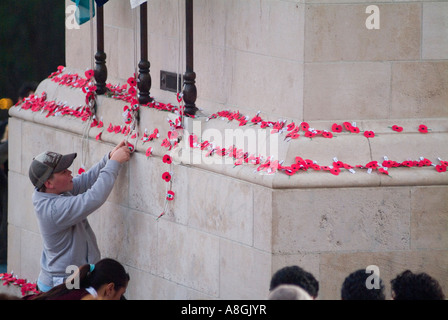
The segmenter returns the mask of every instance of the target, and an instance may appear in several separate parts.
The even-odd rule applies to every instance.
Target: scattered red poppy
[[[133,152],[134,152],[135,148],[135,146],[131,143],[127,142],[127,146],[130,151]]]
[[[392,127],[392,131],[393,130],[397,132],[399,132],[403,131],[403,127],[397,125],[393,125]]]
[[[343,125],[346,130],[351,131],[353,127],[351,123],[349,122],[343,122]]]
[[[295,127],[296,129],[296,126],[294,122],[291,123],[287,125],[287,131],[290,131],[294,129]]]
[[[430,159],[425,158],[421,160],[418,163],[419,166],[428,166],[432,165],[432,161],[428,160]]]
[[[371,138],[375,137],[375,135],[373,131],[366,131],[365,130],[364,135],[366,138]]]
[[[338,168],[342,168],[344,167],[344,163],[341,161],[334,161],[333,164],[334,167]]]
[[[152,147],[149,147],[146,151],[146,156],[149,158],[151,156],[152,152]]]
[[[170,201],[174,200],[175,193],[173,191],[169,190],[168,192],[167,190],[166,200]]]
[[[169,172],[164,172],[162,175],[162,179],[166,181],[167,182],[169,182],[171,180],[171,176]]]
[[[198,139],[198,138],[195,134],[191,134],[189,137],[189,141],[191,149],[192,148],[194,148],[197,143]]]
[[[168,134],[168,139],[173,140],[177,139],[178,137],[178,132],[176,131],[169,131]]]
[[[253,117],[251,120],[252,123],[257,123],[262,122],[262,118],[257,115],[258,116]]]
[[[288,133],[285,138],[285,140],[289,138],[290,139],[296,139],[300,137],[300,136],[297,132],[293,131],[289,133]]]
[[[338,123],[334,123],[332,126],[332,131],[335,132],[342,132],[343,128],[342,126],[337,124]]]
[[[423,133],[427,133],[428,131],[428,129],[426,125],[422,124],[418,126],[420,127],[418,128],[419,132]]]
[[[360,129],[358,127],[352,126],[351,130],[350,131],[350,132],[355,133],[359,133],[360,131]]]
[[[130,87],[128,91],[128,94],[134,96],[137,94],[137,90],[133,87]]]
[[[172,159],[171,156],[168,155],[164,155],[163,160],[164,163],[170,164],[172,163]]]
[[[368,168],[375,169],[378,167],[378,162],[376,161],[372,161],[366,164],[367,169]]]
[[[387,169],[383,168],[378,168],[378,172],[388,175],[389,175],[389,173]]]
[[[322,131],[322,136],[326,138],[332,138],[333,136],[333,134],[332,133],[328,131],[324,131],[323,133]]]
[[[78,174],[81,174],[85,172],[85,169],[82,167],[80,167],[78,171]]]
[[[447,170],[447,166],[445,165],[436,165],[436,171],[441,172],[446,172]]]
[[[307,137],[311,138],[315,136],[315,133],[311,131],[306,131],[305,136],[306,137]]]
[[[307,131],[309,128],[309,124],[306,122],[302,122],[300,126],[303,131]]]
[[[88,79],[92,79],[90,78],[94,77],[94,71],[90,69],[90,70],[85,71],[85,75]]]
[[[96,136],[96,140],[101,140],[101,138],[102,132],[101,132]]]
[[[137,84],[135,77],[131,77],[129,78],[128,78],[127,82],[131,87],[135,87]]]
[[[335,167],[334,167],[329,170],[331,174],[332,173],[334,175],[339,175],[340,171],[340,169]]]
[[[172,146],[171,145],[171,144],[168,139],[165,138],[162,143],[161,146],[168,148],[170,151]]]

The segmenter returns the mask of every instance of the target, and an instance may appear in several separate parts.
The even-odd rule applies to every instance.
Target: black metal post
[[[185,16],[186,24],[186,72],[184,73],[183,96],[184,101],[185,105],[185,115],[195,115],[198,109],[195,104],[197,97],[197,90],[195,84],[196,75],[193,68],[193,0],[186,0],[186,18]]]
[[[95,62],[94,75],[96,83],[96,88],[97,86],[96,93],[99,94],[104,94],[106,91],[107,69],[106,64],[106,55],[104,51],[104,25],[103,6],[97,6],[97,52],[95,55]]]
[[[152,101],[152,99],[150,96],[151,81],[151,77],[149,72],[150,66],[148,59],[148,45],[147,22],[147,2],[140,5],[140,20],[141,54],[141,59],[138,65],[139,70],[138,81],[138,85],[139,93],[138,98],[140,104],[146,104]]]

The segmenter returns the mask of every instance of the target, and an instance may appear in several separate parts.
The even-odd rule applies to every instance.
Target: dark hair
[[[360,269],[353,272],[346,277],[342,285],[341,290],[341,300],[385,300],[384,287],[383,281],[379,277],[379,288],[371,287],[373,288],[368,288],[366,283],[371,275],[370,273],[366,273],[366,269]]]
[[[396,276],[396,278],[391,280],[392,294],[394,300],[444,300],[445,296],[441,287],[437,280],[426,273],[413,274],[410,270],[407,270]]]
[[[114,283],[115,291],[127,285],[130,278],[128,274],[120,263],[110,258],[105,258],[96,263],[92,272],[90,270],[90,264],[85,264],[78,269],[78,273],[73,274],[73,277],[79,277],[80,284],[80,288],[84,288],[92,287],[97,291],[103,284]],[[67,288],[66,282],[53,288],[47,292],[38,295],[31,300],[50,300],[55,297],[59,297],[69,293],[71,289]]]
[[[278,286],[282,284],[290,284],[299,286],[303,289],[314,298],[317,298],[319,289],[319,284],[315,277],[311,273],[306,271],[298,266],[287,266],[279,270],[272,276],[270,284],[270,291],[274,290]]]
[[[23,98],[22,99],[28,96],[33,92],[35,92],[38,86],[38,83],[33,81],[29,82],[27,82],[23,84],[20,88],[18,92],[19,96],[19,98]]]

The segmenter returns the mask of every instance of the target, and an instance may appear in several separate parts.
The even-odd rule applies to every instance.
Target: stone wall
[[[448,232],[447,172],[438,173],[433,167],[391,168],[388,175],[355,167],[356,174],[343,169],[338,176],[322,170],[302,172],[289,176],[282,172],[271,174],[256,172],[254,165],[235,166],[219,159],[210,164],[199,149],[189,149],[186,134],[179,148],[172,151],[173,190],[177,193],[165,215],[157,219],[163,209],[166,186],[160,175],[169,168],[160,160],[167,151],[160,144],[169,129],[166,112],[142,107],[138,130],[159,128],[161,138],[149,144],[138,144],[130,162],[125,166],[107,203],[90,218],[104,256],[116,258],[125,265],[131,276],[128,298],[136,299],[266,299],[272,273],[286,265],[299,264],[320,279],[320,299],[339,299],[340,284],[349,272],[372,265],[378,265],[390,298],[389,280],[405,269],[428,272],[440,281],[447,294],[448,290]],[[201,117],[186,120],[185,129],[201,138],[208,134],[223,138],[227,129],[242,130],[242,135],[261,132],[268,137],[268,153],[290,166],[297,156],[316,161],[319,165],[330,166],[335,158],[351,165],[364,165],[371,161],[383,162],[384,156],[400,162],[424,157],[438,165],[438,158],[448,161],[448,67],[447,2],[440,1],[375,2],[380,14],[379,29],[366,29],[368,1],[261,1],[195,0],[194,5],[195,49],[195,68]],[[48,148],[62,153],[79,152],[73,167],[75,173],[83,163],[87,169],[123,137],[104,130],[100,142],[94,138],[101,130],[93,127],[85,138],[86,123],[72,117],[48,117],[43,113],[12,108],[10,124],[10,141],[8,269],[29,279],[37,278],[42,242],[30,199],[32,188],[26,173],[33,156]],[[148,2],[149,55],[152,79],[151,95],[161,102],[177,104],[175,93],[160,90],[159,72],[183,70],[183,11],[182,1],[160,1]],[[105,7],[105,44],[110,82],[123,84],[134,71],[134,27],[137,15],[126,1],[110,0]],[[234,121],[206,120],[207,116],[224,109],[239,110],[250,119],[260,111],[261,118],[272,121],[308,122],[312,128],[330,131],[333,123],[355,122],[361,133],[340,132],[329,140],[322,137],[306,138],[303,131],[298,139],[285,141],[286,132],[279,134],[249,124],[241,127]],[[91,64],[90,31],[87,25],[66,31],[66,72],[82,74]],[[47,79],[40,84],[38,94],[46,91],[48,100],[64,101],[73,106],[83,104],[84,94],[79,90],[58,85]],[[99,96],[97,114],[106,123],[123,124],[122,111],[125,103]],[[418,131],[419,124],[426,124],[430,130],[426,135]],[[397,133],[390,128],[394,123],[404,127],[403,132]],[[370,139],[361,134],[366,130],[373,130],[376,136]],[[144,155],[148,146],[155,147],[149,159]]]

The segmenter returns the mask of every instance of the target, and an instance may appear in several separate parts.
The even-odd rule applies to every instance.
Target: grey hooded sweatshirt
[[[66,269],[69,265],[79,266],[89,263],[95,263],[101,258],[95,235],[87,220],[88,216],[101,206],[107,199],[113,187],[121,166],[120,162],[113,160],[109,160],[109,154],[105,154],[104,158],[86,172],[73,178],[73,191],[60,194],[54,194],[36,191],[33,194],[32,199],[43,241],[43,250],[41,258],[41,271],[39,275],[39,281],[45,285],[52,287],[58,284],[62,278],[67,278]]]

